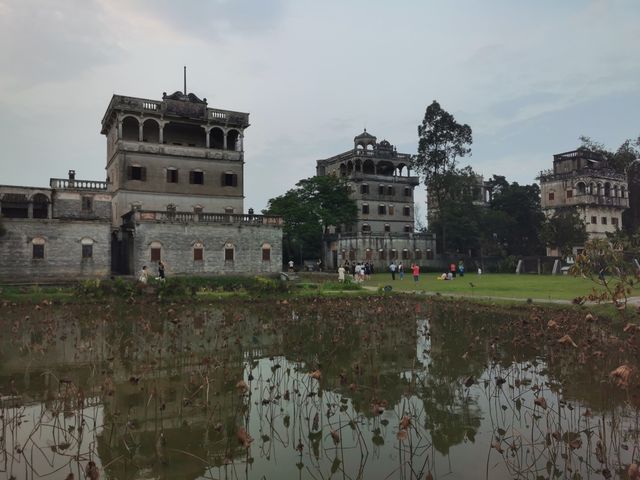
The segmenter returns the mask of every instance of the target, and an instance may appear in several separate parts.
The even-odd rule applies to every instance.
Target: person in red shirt
[[[412,273],[415,284],[417,284],[419,279],[420,268],[419,268],[418,264],[412,264],[411,269],[412,269]]]
[[[456,273],[457,267],[455,263],[451,263],[450,266],[450,272],[452,273],[452,277],[454,278],[456,277]]]

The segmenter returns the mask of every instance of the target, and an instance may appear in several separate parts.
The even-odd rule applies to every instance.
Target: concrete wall
[[[275,273],[281,271],[282,261],[282,228],[264,225],[247,225],[237,226],[217,224],[142,223],[136,224],[133,242],[133,271],[139,273],[145,264],[152,275],[157,275],[157,264],[151,263],[151,242],[159,242],[161,246],[161,259],[166,265],[167,275],[178,274],[192,274]],[[193,247],[196,242],[203,243],[203,261],[194,261]],[[225,246],[232,243],[235,249],[233,262],[225,262]],[[262,246],[266,243],[271,245],[271,261],[262,261]]]
[[[109,221],[42,219],[2,219],[7,232],[0,240],[0,280],[9,281],[35,281],[56,278],[88,278],[109,276],[110,272],[110,238],[111,226]],[[33,259],[33,247],[32,240],[37,237],[45,239],[44,259]],[[93,256],[89,259],[82,259],[82,238],[93,239]]]

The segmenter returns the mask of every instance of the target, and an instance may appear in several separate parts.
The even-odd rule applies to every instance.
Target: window
[[[385,215],[386,213],[386,206],[381,204],[380,204],[378,208],[378,214],[381,215]]]
[[[368,248],[367,248],[365,252],[365,259],[369,261],[372,260],[372,250]]]
[[[361,229],[363,233],[367,233],[371,232],[371,226],[368,224],[363,224],[361,228]]]
[[[601,224],[603,225],[607,225],[607,217],[601,217]]]
[[[224,212],[225,210],[225,214],[233,214],[234,212],[234,208],[232,207],[225,207]]]
[[[45,249],[45,239],[37,237],[32,240],[32,259],[44,259]]]
[[[409,187],[405,187],[404,190],[404,196],[406,197],[410,197],[412,193],[412,189]]]
[[[617,227],[618,225],[618,218],[616,217],[612,217],[611,219],[611,223],[612,225]]]
[[[403,215],[406,216],[410,216],[411,212],[411,210],[409,206],[405,206],[404,208],[403,206]]]
[[[402,259],[404,260],[408,260],[410,257],[408,249],[403,249],[402,254]]]
[[[157,262],[161,260],[161,245],[159,242],[155,241],[150,243],[150,261],[155,262]]]
[[[203,253],[204,247],[202,243],[200,242],[195,242],[193,246],[193,260],[196,261],[203,261],[204,256]]]
[[[422,258],[422,251],[420,249],[416,249],[415,252],[415,259],[417,260],[421,260]]]
[[[379,185],[378,190],[378,194],[380,195],[384,195],[385,191],[385,189],[384,185]]]
[[[128,169],[128,179],[131,180],[146,181],[146,169],[145,167],[137,166],[129,166]]]
[[[204,174],[205,173],[200,170],[195,170],[190,172],[190,184],[196,184],[203,185],[204,183]]]
[[[234,260],[234,245],[230,243],[226,243],[224,249],[224,256],[225,262],[233,262]]]
[[[434,254],[432,250],[430,249],[429,248],[426,252],[426,259],[429,260],[433,260],[434,258]]]
[[[392,216],[393,215],[394,215],[395,210],[393,205],[389,205],[388,210],[388,214]]]
[[[413,231],[413,229],[411,225],[405,225],[404,228],[404,232],[407,233],[412,233]]]
[[[222,174],[221,178],[221,182],[222,186],[227,187],[236,187],[237,185],[237,174],[230,172],[226,172]]]
[[[349,251],[349,260],[351,261],[355,261],[356,255],[355,249],[354,251],[353,249]]]
[[[81,199],[81,207],[83,212],[92,212],[93,208],[93,198],[90,196],[82,196]]]
[[[392,249],[389,256],[390,260],[394,260],[397,259],[397,253],[396,249]]]
[[[368,184],[362,184],[360,188],[361,194],[369,194],[369,188]]]
[[[193,208],[195,214],[199,214],[203,213],[203,206],[199,205],[195,205]]]
[[[362,214],[367,215],[369,214],[369,205],[367,204],[363,204],[362,207]]]
[[[595,216],[591,216],[591,224],[597,224],[597,217]]]
[[[549,201],[553,201],[554,199],[554,192],[549,192],[548,195],[548,199]]]
[[[574,190],[570,189],[566,191],[566,194],[567,198],[572,198],[573,196],[573,191]]]
[[[379,259],[381,260],[385,260],[386,258],[386,254],[385,250],[381,249],[380,249],[378,253],[379,253]]]
[[[262,261],[263,261],[267,262],[271,260],[271,248],[270,244],[263,244],[262,249]]]
[[[389,224],[385,224],[384,227],[384,232],[390,232],[391,230],[391,229]]]
[[[178,183],[178,170],[175,168],[168,168],[166,174],[166,182],[169,183]]]
[[[93,256],[93,240],[89,238],[84,238],[81,240],[82,254],[82,259],[91,259]]]
[[[392,186],[388,186],[387,189],[387,194],[390,195],[395,195],[395,188]]]

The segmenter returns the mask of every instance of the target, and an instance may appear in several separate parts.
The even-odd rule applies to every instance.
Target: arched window
[[[386,258],[386,253],[384,249],[379,249],[378,254],[379,254],[378,256],[380,260],[385,260]]]
[[[586,188],[584,183],[582,182],[578,182],[576,185],[577,196],[578,195],[583,195],[585,194],[585,190]]]
[[[626,194],[626,190],[624,186],[621,186],[620,193],[621,198],[625,198]]]
[[[362,225],[361,229],[363,233],[370,233],[371,231],[371,226],[368,224],[366,223]]]
[[[605,197],[609,197],[611,194],[611,186],[609,182],[606,182],[604,185],[604,195]]]
[[[122,122],[122,139],[128,141],[139,141],[139,123],[137,119],[133,117],[125,117]]]
[[[204,246],[202,242],[196,241],[193,245],[193,261],[199,262],[203,261],[204,257],[203,253],[204,251]]]
[[[210,148],[217,149],[224,149],[224,133],[222,129],[218,128],[212,128],[209,133],[209,140]]]
[[[225,262],[234,262],[235,258],[235,247],[233,243],[230,242],[226,242],[224,246],[224,258]]]
[[[369,248],[367,248],[365,252],[365,258],[367,261],[371,261],[373,256],[372,254],[372,250]]]
[[[268,243],[264,243],[262,246],[262,261],[265,262],[270,262],[271,260],[271,245]]]
[[[227,134],[227,150],[238,151],[240,151],[239,134],[240,133],[236,130],[230,130]]]
[[[157,121],[153,119],[146,119],[143,124],[143,141],[153,143],[159,143],[160,136],[159,133],[159,125]]]
[[[402,258],[403,260],[407,260],[410,259],[410,254],[408,249],[403,249],[402,254]]]
[[[384,224],[384,232],[387,233],[391,232],[391,229],[390,224]]]
[[[157,241],[154,241],[149,244],[150,254],[150,261],[154,262],[158,262],[161,261],[161,257],[162,257],[161,253],[162,247],[161,243]]]
[[[82,258],[83,260],[92,259],[93,257],[93,250],[94,240],[90,238],[86,237],[81,239],[81,250]]]
[[[36,237],[32,239],[32,258],[35,260],[43,260],[45,257],[45,246],[46,242],[44,238],[40,237]]]
[[[417,260],[421,260],[422,258],[422,251],[420,249],[416,249],[414,253],[415,253],[415,259]]]

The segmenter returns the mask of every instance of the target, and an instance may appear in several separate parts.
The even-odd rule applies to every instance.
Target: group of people
[[[148,283],[149,276],[149,272],[146,265],[143,265],[142,269],[138,278],[139,282],[144,284]],[[158,274],[156,280],[165,281],[165,266],[162,261],[158,261],[158,267],[157,265]]]
[[[396,266],[395,261],[391,261],[393,262],[389,265],[389,270],[391,273],[392,280],[395,280],[397,273],[401,281],[404,279],[404,274],[405,268],[402,262],[399,262]],[[412,263],[410,267],[413,278],[416,284],[419,280],[420,268],[418,264]]]
[[[374,272],[374,267],[372,263],[366,262],[350,262],[347,260],[344,264],[339,266],[338,271],[338,281],[341,283],[345,281],[347,273],[352,276],[353,281],[359,283],[369,279]]]

